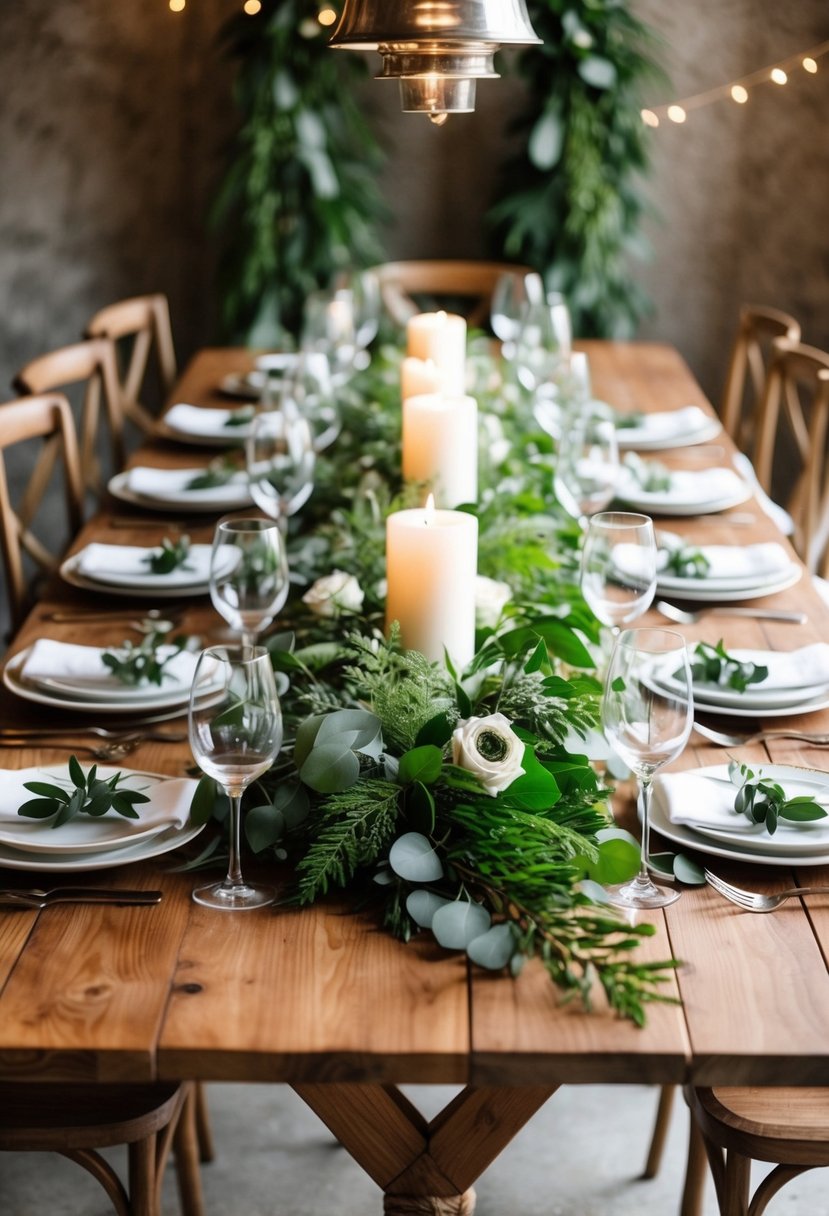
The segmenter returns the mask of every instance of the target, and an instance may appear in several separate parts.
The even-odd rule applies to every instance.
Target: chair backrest
[[[749,455],[754,448],[753,427],[764,389],[772,343],[780,337],[797,344],[800,340],[801,332],[799,324],[793,317],[775,308],[761,306],[747,305],[741,309],[738,329],[732,348],[720,412],[723,426],[730,437]]]
[[[31,525],[48,487],[58,458],[62,457],[69,541],[77,533],[83,521],[83,487],[79,454],[72,413],[67,399],[59,393],[48,393],[0,404],[0,548],[5,568],[12,628],[17,629],[23,621],[28,603],[28,580],[24,563],[24,553],[42,570],[51,571],[57,567],[59,559],[32,531]],[[22,494],[16,495],[17,505],[12,504],[6,468],[6,449],[29,440],[43,440]],[[19,460],[15,466],[16,471],[22,466]]]
[[[827,467],[827,438],[829,434],[829,353],[800,343],[793,343],[781,338],[774,342],[758,419],[755,467],[759,483],[768,492],[784,484],[788,488],[784,504],[795,521],[794,545],[809,570],[824,572],[829,541],[829,471]],[[788,435],[782,430],[785,421]]]
[[[176,380],[177,370],[167,296],[158,293],[123,300],[105,307],[94,315],[86,327],[85,336],[89,338],[109,338],[116,346],[116,355],[123,354],[119,373],[125,414],[147,434],[155,430],[155,416],[141,401],[151,353],[155,352],[161,390],[166,398]]]
[[[113,473],[120,471],[125,461],[124,413],[114,345],[110,339],[98,338],[83,341],[42,355],[25,365],[14,378],[13,386],[20,394],[37,394],[50,392],[78,384],[84,384],[84,395],[79,428],[81,469],[85,486],[100,496],[104,488],[104,478],[101,470],[98,446],[102,402],[108,426]]]
[[[425,260],[386,262],[370,268],[379,278],[381,295],[385,307],[395,322],[403,327],[410,317],[422,309],[424,300],[429,307],[440,306],[441,300],[447,299],[465,315],[469,324],[475,326],[485,325],[488,319],[492,294],[499,276],[507,273],[532,274],[532,267],[484,261]]]

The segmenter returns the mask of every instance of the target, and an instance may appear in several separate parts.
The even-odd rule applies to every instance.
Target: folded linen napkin
[[[620,473],[617,497],[625,499],[632,499],[653,505],[663,504],[668,508],[672,505],[695,506],[704,507],[709,504],[726,500],[729,504],[742,501],[749,496],[749,491],[742,479],[731,469],[721,467],[699,470],[672,470],[669,489],[645,491],[633,472],[623,466]]]
[[[190,586],[196,584],[203,584],[209,582],[212,546],[208,544],[191,544],[185,564],[163,574],[153,573],[146,559],[158,552],[158,547],[125,546],[92,542],[76,555],[76,570],[84,576],[101,581],[132,583],[139,585],[143,583]]]
[[[81,825],[94,840],[95,834],[127,836],[131,833],[145,832],[149,827],[166,825],[181,827],[186,823],[196,783],[191,779],[158,780],[138,773],[128,780],[125,770],[98,766],[98,774],[104,781],[119,771],[124,771],[124,788],[138,789],[150,797],[150,802],[136,805],[139,819],[129,820],[110,810],[98,820],[84,816],[54,829],[49,826],[51,821],[38,821],[19,816],[17,812],[21,804],[37,796],[23,787],[25,782],[35,780],[72,788],[67,769],[56,766],[47,769],[35,768],[12,771],[0,771],[0,822],[5,830],[11,823],[20,829],[21,836],[26,833],[42,836],[46,826],[50,840],[58,849],[70,834],[74,836]]]
[[[623,427],[620,433],[626,444],[663,441],[686,436],[700,430],[707,430],[714,420],[699,407],[693,405],[677,410],[645,414],[637,420],[635,425]]]
[[[820,642],[811,644],[790,652],[741,649],[729,650],[730,654],[742,661],[749,661],[768,668],[768,675],[762,682],[750,685],[745,694],[748,700],[755,692],[764,693],[776,690],[815,689],[829,685],[829,643]]]
[[[709,564],[703,576],[705,580],[725,579],[732,580],[751,577],[761,581],[773,576],[786,574],[791,565],[791,558],[782,546],[774,542],[758,543],[746,546],[712,545],[697,545],[670,534],[661,534],[658,539],[659,547],[656,569],[664,570],[674,549],[689,548],[702,554]]]
[[[177,402],[167,413],[164,420],[168,427],[183,434],[201,437],[226,439],[231,443],[234,438],[242,439],[248,434],[253,412],[249,406],[235,409],[221,409],[205,408]]]
[[[82,686],[92,694],[103,697],[114,694],[127,697],[131,692],[143,694],[155,685],[127,686],[119,680],[102,662],[103,648],[82,645],[41,638],[34,643],[25,660],[20,673],[23,679],[38,682],[47,680]],[[178,685],[188,690],[194,677],[198,654],[191,651],[183,650],[174,654],[164,669],[165,675],[159,691],[170,691]],[[160,647],[158,653],[161,658],[176,649],[171,647]]]
[[[782,842],[796,832],[802,841],[814,842],[816,833],[829,836],[829,819],[816,820],[807,824],[791,825],[780,819],[775,837],[769,836],[764,826],[752,823],[745,815],[735,812],[734,805],[737,789],[729,780],[727,766],[721,766],[705,775],[689,772],[661,774],[653,782],[653,801],[669,822],[704,832],[710,830],[742,836],[758,836],[772,842],[779,833]],[[820,801],[820,794],[804,775],[803,779],[778,782],[789,797],[812,792]],[[755,769],[756,775],[762,775],[762,769]]]
[[[233,474],[230,480],[222,485],[199,489],[189,489],[189,483],[204,472],[203,468],[165,469],[154,467],[138,466],[129,470],[126,481],[128,487],[134,494],[170,502],[226,502],[234,505],[245,506],[251,503],[246,473],[242,471]]]

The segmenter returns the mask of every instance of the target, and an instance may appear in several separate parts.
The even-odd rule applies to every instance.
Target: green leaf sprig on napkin
[[[128,638],[118,650],[104,652],[102,656],[103,663],[121,683],[133,687],[145,683],[152,683],[160,686],[167,673],[165,669],[170,662],[185,646],[187,639],[184,635],[168,641],[166,631],[157,629],[146,634],[137,646]],[[169,653],[163,656],[159,656],[159,648],[163,645],[171,647]]]
[[[672,475],[670,470],[664,465],[657,461],[651,460],[645,461],[635,453],[631,452],[624,457],[624,467],[630,472],[641,489],[646,492],[651,493],[669,491],[672,485]]]
[[[715,646],[705,642],[697,643],[694,652],[695,658],[691,665],[691,673],[693,681],[701,683],[712,684],[743,691],[750,685],[760,683],[768,677],[768,667],[748,661],[741,661],[726,652],[723,640],[721,638]]]
[[[20,805],[18,815],[35,819],[46,819],[54,816],[51,827],[56,828],[69,821],[79,814],[87,814],[93,817],[102,817],[109,809],[128,819],[139,819],[135,805],[150,802],[150,797],[136,790],[126,789],[120,786],[124,774],[118,772],[106,781],[97,778],[97,764],[85,775],[76,757],[72,754],[67,765],[72,784],[69,789],[50,783],[38,781],[25,782],[23,787],[38,796]]]
[[[729,778],[737,788],[734,806],[735,812],[743,814],[754,823],[763,824],[769,835],[775,834],[780,818],[794,824],[811,822],[827,817],[827,812],[818,803],[813,795],[799,795],[789,799],[780,784],[762,777],[762,773],[755,774],[747,765],[733,760],[729,765]]]
[[[672,574],[684,578],[705,578],[710,568],[710,562],[699,548],[681,545],[668,551],[668,556],[661,572]]]
[[[196,490],[216,488],[227,485],[238,471],[236,465],[225,457],[213,461],[201,472],[189,480],[186,484],[186,490]]]
[[[245,426],[251,423],[255,415],[254,409],[238,409],[230,412],[222,425],[226,428],[236,428]]]
[[[614,417],[614,424],[617,430],[638,428],[643,422],[645,415],[642,411],[631,411],[623,414],[616,414]]]
[[[151,572],[155,574],[165,574],[170,573],[178,568],[191,571],[194,567],[186,565],[190,552],[190,536],[184,535],[178,541],[165,537],[161,542],[160,548],[155,550],[142,559],[149,567]]]

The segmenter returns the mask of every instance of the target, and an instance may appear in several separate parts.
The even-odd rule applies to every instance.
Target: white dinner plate
[[[142,579],[139,583],[129,583],[114,576],[110,579],[103,576],[94,578],[83,574],[78,570],[78,554],[64,560],[60,567],[60,576],[69,584],[84,590],[134,598],[143,596],[175,599],[209,594],[209,586],[208,582],[165,584],[160,581],[164,576],[152,576],[157,581],[149,582]],[[136,617],[140,616],[140,609],[136,609]]]
[[[221,392],[227,395],[253,401],[259,398],[264,388],[266,378],[264,372],[254,371],[247,373],[230,373],[222,378],[219,385]]]
[[[635,450],[644,452],[649,451],[664,451],[707,442],[719,435],[722,428],[720,420],[716,418],[706,419],[705,424],[670,437],[649,439],[645,439],[637,427],[617,427],[616,432],[618,449],[621,451]]]
[[[30,683],[22,679],[20,672],[29,652],[28,647],[9,659],[3,671],[3,683],[9,691],[25,700],[58,708],[96,713],[109,712],[127,716],[133,710],[144,713],[150,710],[170,708],[180,705],[184,707],[189,703],[190,689],[180,684],[166,691],[161,688],[148,690],[148,695],[139,699],[131,698],[108,697],[104,700],[75,697],[70,693],[63,693],[61,689]]]
[[[152,496],[135,493],[128,484],[129,471],[122,471],[109,480],[107,489],[114,497],[131,504],[154,510],[166,510],[170,507],[180,508],[192,513],[208,513],[217,514],[252,506],[253,502],[247,486],[242,482],[206,491],[184,491],[167,495]],[[200,473],[203,469],[192,469],[193,474]]]
[[[45,872],[60,874],[111,869],[165,854],[187,843],[198,835],[206,825],[190,826],[182,828],[171,827],[132,846],[119,848],[84,856],[53,854],[27,854],[0,844],[0,869]]]
[[[165,438],[181,441],[193,446],[225,447],[242,444],[250,436],[254,412],[253,407],[237,407],[231,410],[225,409],[212,409],[208,407],[188,407],[197,412],[194,417],[201,422],[201,429],[175,423],[175,405],[165,415],[161,420],[160,429]],[[246,420],[236,425],[227,425],[226,421],[235,415]],[[193,416],[189,411],[184,412],[187,420],[192,422]]]
[[[733,492],[705,500],[692,495],[685,498],[679,490],[646,492],[637,487],[632,478],[627,486],[620,486],[617,498],[629,508],[647,514],[679,517],[720,512],[745,502],[752,496],[752,490],[747,484],[735,478]]]
[[[774,866],[821,865],[829,863],[829,844],[823,852],[809,850],[780,853],[761,852],[752,841],[738,845],[715,839],[684,825],[674,824],[667,817],[657,797],[651,801],[650,820],[651,828],[670,841],[683,847],[730,860]],[[781,768],[786,766],[762,765],[763,771]],[[693,770],[695,775],[706,770]]]
[[[0,844],[26,853],[49,854],[54,861],[55,856],[74,856],[105,852],[128,847],[175,827],[182,831],[185,824],[158,821],[142,827],[140,817],[152,812],[152,801],[135,806],[140,820],[130,820],[112,812],[100,818],[82,814],[56,828],[51,828],[51,822],[22,817],[17,822],[0,819]],[[119,788],[136,790],[153,797],[153,787],[166,786],[175,780],[176,790],[168,790],[171,797],[189,805],[198,784],[194,779],[171,778],[146,772],[108,766],[97,766],[97,776],[104,782],[120,772],[125,780],[119,782]],[[73,789],[66,764],[18,770],[4,775],[6,780],[13,776],[23,781],[39,781],[58,785],[69,790]],[[39,796],[22,788],[19,792],[20,804]],[[3,799],[10,796],[4,785]]]
[[[798,707],[819,697],[829,698],[829,684],[825,681],[820,684],[796,687],[764,689],[761,684],[751,685],[742,690],[695,681],[692,688],[695,704],[718,710],[722,708],[745,709],[758,709],[772,714],[781,709]],[[674,678],[668,668],[669,664],[656,664],[653,670],[653,682],[674,695],[683,696],[685,684]],[[736,659],[753,661],[757,651],[735,649],[728,652]],[[693,653],[689,658],[694,662]]]
[[[774,594],[793,586],[801,577],[801,566],[791,562],[790,567],[773,580],[761,583],[739,580],[733,580],[736,586],[729,581],[727,586],[722,586],[714,580],[667,577],[657,576],[657,593],[679,599],[709,603],[726,603],[758,598]]]

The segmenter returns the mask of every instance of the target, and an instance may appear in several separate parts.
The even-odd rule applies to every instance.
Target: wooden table
[[[32,1080],[139,1081],[155,1078],[287,1082],[309,1103],[385,1193],[387,1212],[409,1212],[407,1197],[437,1196],[433,1211],[470,1212],[472,1182],[561,1083],[656,1082],[829,1084],[829,902],[792,902],[772,917],[743,914],[707,888],[686,889],[678,903],[652,916],[659,932],[640,947],[640,957],[682,959],[674,984],[683,1004],[652,1006],[643,1031],[601,1009],[591,1014],[557,1004],[556,992],[542,970],[530,965],[517,981],[480,972],[427,940],[401,945],[368,920],[333,902],[308,909],[221,915],[190,902],[193,877],[169,872],[170,857],[87,877],[91,884],[162,887],[165,897],[159,908],[58,907],[39,913],[0,911],[0,1076]],[[659,345],[587,343],[597,395],[621,407],[655,409],[707,402],[676,352]],[[720,618],[686,631],[689,637],[787,649],[829,636],[829,615],[806,578],[773,598],[774,605],[807,609],[809,622],[802,626]],[[29,619],[12,651],[42,635],[113,643],[123,638],[123,622],[86,628],[44,622],[55,605],[100,609],[100,599],[56,584]],[[173,399],[210,404],[221,375],[250,366],[245,352],[205,351],[188,367]],[[753,503],[754,524],[747,529],[729,525],[727,513],[713,522],[678,521],[677,528],[706,540],[739,543],[775,537],[774,528]],[[465,1087],[440,1115],[428,1122],[395,1087],[403,1082],[456,1083]],[[88,525],[77,544],[96,539],[154,543],[165,527],[148,513],[145,527],[125,532],[106,512]],[[146,743],[130,760],[132,766],[179,775],[190,760],[186,744]],[[722,865],[722,873],[769,891],[792,884],[790,871]],[[66,758],[68,748],[0,751],[0,763],[11,768]],[[3,724],[47,723],[50,716],[1,692]],[[185,629],[208,634],[218,620],[204,600],[186,605]],[[822,767],[827,753],[778,743],[771,758]],[[159,443],[142,454],[161,464],[193,464],[194,451]],[[723,752],[694,740],[681,761],[686,766],[723,762]],[[701,467],[699,450],[676,453],[676,464]],[[829,869],[797,872],[802,882],[829,880]],[[829,712],[808,717],[808,728],[829,728]],[[741,749],[741,759],[768,759],[765,748]],[[9,885],[33,878],[2,869],[0,879]],[[200,540],[213,531],[209,523],[190,532]],[[721,463],[726,451],[708,452],[710,463]]]

